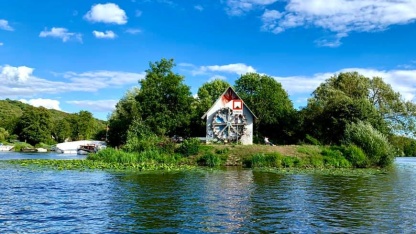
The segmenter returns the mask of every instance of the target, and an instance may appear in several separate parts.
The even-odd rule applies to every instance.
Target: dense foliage
[[[380,166],[382,167],[390,165],[394,158],[395,152],[392,146],[389,142],[386,136],[381,133],[373,128],[371,124],[359,121],[360,122],[348,124],[345,131],[345,142],[348,144],[353,144],[361,148],[366,155],[368,160],[369,165],[374,166]]]
[[[390,85],[386,84],[381,78],[377,77],[370,79],[356,72],[348,72],[339,74],[330,78],[320,85],[313,93],[312,98],[309,99],[307,107],[301,110],[303,121],[303,129],[304,133],[308,134],[327,144],[337,144],[341,142],[347,125],[351,123],[356,123],[362,121],[369,123],[374,128],[385,135],[400,134],[406,133],[413,135],[415,128],[416,105],[410,102],[403,100],[399,93],[393,91]]]
[[[191,113],[191,106],[193,99],[191,95],[190,88],[184,84],[184,77],[173,72],[172,70],[175,65],[172,59],[170,60],[162,59],[160,62],[150,63],[150,69],[146,70],[146,77],[142,80],[140,80],[140,91],[136,97],[137,104],[140,118],[144,121],[146,125],[150,127],[153,132],[160,136],[165,135],[172,135],[178,132],[183,132],[190,123]]]
[[[87,111],[81,111],[75,114],[70,114],[60,111],[47,109],[43,107],[36,107],[17,101],[7,99],[5,100],[0,100],[0,142],[10,141],[11,142],[20,141],[29,143],[33,146],[41,142],[51,144],[62,142],[66,140],[99,139],[105,139],[105,123],[92,117],[91,113]]]
[[[246,73],[235,80],[234,89],[256,116],[254,138],[256,143],[265,143],[261,140],[265,135],[276,144],[312,144],[319,148],[319,153],[308,155],[308,162],[304,159],[276,154],[255,154],[245,161],[253,167],[267,166],[280,167],[305,166],[318,168],[325,166],[337,168],[344,167],[384,167],[390,165],[395,155],[416,156],[416,142],[413,138],[416,130],[416,104],[405,100],[379,77],[368,78],[356,72],[346,72],[332,76],[318,86],[308,101],[307,106],[299,110],[295,109],[284,87],[272,77],[256,73]],[[108,137],[108,143],[122,150],[116,151],[107,150],[95,156],[94,160],[114,161],[118,163],[150,161],[166,162],[179,161],[198,156],[198,163],[206,165],[215,166],[224,162],[223,153],[204,152],[200,155],[199,139],[195,137],[205,136],[205,121],[201,118],[230,84],[222,80],[215,80],[205,83],[198,89],[197,96],[192,96],[190,89],[184,82],[184,77],[174,72],[175,64],[173,59],[163,59],[151,63],[144,79],[139,81],[139,86],[126,92],[125,96],[118,102],[114,111],[109,117],[107,126],[102,122],[95,120],[90,112],[84,111],[74,114],[69,114],[43,108],[35,108],[17,101],[5,100],[0,102],[0,141],[16,138],[35,145],[40,142],[61,141],[69,138],[73,140]],[[185,137],[185,141],[178,145],[170,139],[177,135]]]
[[[283,88],[281,84],[271,77],[266,75],[262,75],[255,73],[247,73],[236,80],[235,90],[238,94],[256,115],[258,119],[256,119],[256,136],[267,136],[274,139],[274,142],[283,143],[293,143],[297,140],[294,139],[295,131],[297,124],[296,120],[294,119],[295,111],[287,93]]]

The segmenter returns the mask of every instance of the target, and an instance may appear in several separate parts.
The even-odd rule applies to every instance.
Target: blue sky
[[[345,71],[357,71],[369,77],[380,76],[407,100],[414,100],[416,92],[416,0],[217,0],[157,0],[81,1],[67,0],[51,1],[16,0],[12,1],[0,0],[0,99],[8,98],[72,113],[87,109],[97,118],[106,119],[119,99],[142,79],[149,64],[162,58],[174,58],[177,65],[174,71],[185,76],[185,81],[194,95],[203,83],[216,78],[223,79],[232,84],[242,73],[255,72],[269,75],[281,82],[296,107],[303,107],[311,93],[321,82],[335,74]]]

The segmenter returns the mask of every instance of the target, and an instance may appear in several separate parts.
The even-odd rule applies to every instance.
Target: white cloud
[[[280,33],[291,28],[305,26],[312,26],[330,31],[335,33],[335,39],[329,40],[317,40],[318,44],[325,46],[336,46],[340,45],[340,39],[347,36],[352,32],[369,32],[385,30],[392,25],[413,23],[416,19],[416,1],[412,0],[333,0],[287,0],[285,11],[275,15],[270,14],[273,10],[265,10],[261,18],[263,22],[262,28],[275,33]],[[244,3],[246,1],[240,0],[234,2]]]
[[[200,5],[195,5],[194,8],[195,9],[199,11],[203,11],[204,9],[204,7]]]
[[[121,25],[127,23],[127,17],[125,11],[118,6],[117,4],[111,3],[107,3],[105,4],[97,4],[92,6],[90,11],[89,11],[84,15],[84,19],[85,19],[91,22],[99,22],[113,24],[117,24]]]
[[[83,100],[81,101],[67,101],[66,103],[78,106],[92,111],[101,112],[110,112],[114,110],[116,105],[117,104],[119,100]]]
[[[90,72],[78,73],[72,72],[68,72],[64,73],[64,77],[70,80],[75,83],[85,84],[89,84],[94,83],[96,87],[101,85],[105,87],[110,86],[114,86],[114,85],[118,86],[126,84],[132,84],[137,82],[145,77],[145,72],[139,73],[135,73],[116,71],[92,71]]]
[[[266,9],[261,17],[261,18],[263,22],[262,30],[270,31],[277,30],[282,30],[278,27],[276,22],[281,18],[283,14],[280,12],[276,10],[268,10]]]
[[[96,38],[105,39],[113,39],[117,37],[117,36],[113,31],[109,30],[108,30],[104,32],[97,31],[93,31],[93,33]]]
[[[78,41],[82,42],[82,34],[78,33],[68,32],[68,29],[65,28],[53,27],[49,32],[47,28],[46,27],[44,31],[40,32],[39,37],[51,37],[58,38],[62,39],[63,42],[66,42],[73,39]]]
[[[29,67],[23,66],[15,67],[7,65],[3,66],[0,66],[0,82],[3,83],[8,81],[9,82],[16,82],[23,83],[27,81],[28,79],[32,74],[34,69]]]
[[[199,67],[193,64],[187,63],[179,63],[178,66],[179,66],[181,71],[188,72],[192,74],[193,75],[204,75],[209,74],[213,72],[234,73],[238,75],[246,74],[247,73],[256,72],[256,70],[251,66],[249,66],[243,63],[237,63],[225,65],[200,66]]]
[[[137,84],[137,82],[145,77],[145,73],[136,73],[116,71],[95,71],[80,73],[70,72],[62,73],[64,74],[55,73],[56,78],[52,80],[37,77],[32,74],[34,69],[25,66],[17,67],[7,65],[3,66],[0,66],[0,93],[3,98],[8,98],[17,99],[27,97],[32,97],[38,95],[63,93],[72,92],[95,92],[102,89],[112,87],[112,88],[121,87],[124,85]]]
[[[130,28],[128,29],[124,32],[135,35],[136,34],[138,34],[142,32],[140,29],[134,28]]]
[[[1,42],[0,41],[0,46],[3,46],[5,44]]]
[[[8,31],[14,31],[14,30],[9,24],[7,20],[1,19],[0,20],[0,29]]]
[[[239,75],[251,72],[256,72],[256,70],[251,66],[241,63],[236,63],[234,64],[222,65],[204,66],[200,67],[200,71],[204,72],[209,71],[220,72],[231,73],[235,73]]]
[[[61,110],[60,105],[59,107],[60,103],[58,100],[46,99],[39,98],[37,99],[32,99],[28,100],[24,99],[20,99],[21,102],[29,104],[33,106],[38,107],[42,106],[48,109],[50,109]]]
[[[226,0],[226,6],[227,4],[226,10],[229,15],[238,16],[257,8],[261,8],[274,3],[278,1],[279,0]]]

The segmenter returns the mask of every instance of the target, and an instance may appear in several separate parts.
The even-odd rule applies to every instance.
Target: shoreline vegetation
[[[43,159],[9,160],[5,162],[24,166],[45,167],[60,170],[104,170],[127,171],[177,171],[196,170],[206,168],[221,168],[227,166],[234,166],[256,170],[280,173],[315,173],[339,175],[348,174],[372,174],[385,172],[388,168],[374,167],[369,166],[369,159],[355,146],[346,147],[342,146],[294,145],[271,146],[267,145],[202,145],[195,139],[190,139],[181,144],[172,144],[174,150],[168,153],[165,145],[158,144],[155,148],[138,152],[127,152],[122,149],[106,148],[95,154],[89,154],[85,160],[55,160]],[[361,154],[362,158],[357,160],[357,151]]]
[[[265,74],[253,73],[243,74],[235,80],[234,85],[220,79],[206,82],[198,89],[197,95],[191,94],[191,88],[184,83],[185,77],[174,72],[174,59],[163,59],[150,63],[144,78],[138,81],[139,85],[131,88],[119,101],[106,121],[98,121],[87,111],[71,114],[29,106],[17,101],[6,100],[0,103],[0,142],[26,142],[36,146],[42,142],[51,145],[68,140],[100,139],[107,141],[109,148],[88,156],[86,161],[55,161],[29,160],[17,162],[23,164],[50,165],[57,168],[154,170],[161,169],[172,170],[179,168],[234,166],[257,169],[274,169],[283,171],[295,169],[306,170],[335,170],[368,168],[373,169],[389,169],[397,155],[416,155],[416,103],[406,100],[380,77],[366,77],[356,72],[346,72],[335,74],[324,81],[313,91],[305,107],[296,110],[283,86],[275,78]],[[236,138],[230,135],[211,138],[219,144],[201,145],[197,137],[209,135],[213,128],[202,117],[230,86],[256,116],[252,133],[254,145],[244,146],[231,144]],[[277,146],[261,145],[268,139]],[[180,136],[183,142],[172,140],[174,136]],[[220,144],[227,141],[228,145]]]

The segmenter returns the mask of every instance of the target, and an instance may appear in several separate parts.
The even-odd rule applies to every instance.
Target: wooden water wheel
[[[239,140],[246,132],[247,126],[247,121],[244,115],[240,114],[233,114],[233,110],[229,108],[222,108],[216,112],[213,118],[211,126],[214,136],[218,140],[226,142],[235,142]]]

